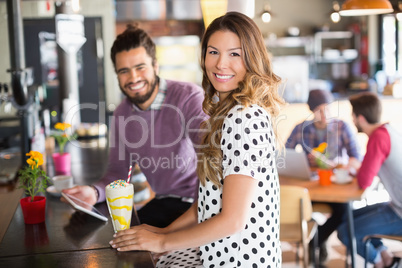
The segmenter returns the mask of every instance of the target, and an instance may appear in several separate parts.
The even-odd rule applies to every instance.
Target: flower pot
[[[20,199],[20,203],[24,218],[24,222],[27,224],[35,224],[40,223],[45,221],[46,203],[46,197],[42,196],[35,196],[33,202],[30,201],[31,197],[29,196],[24,198]]]
[[[319,181],[320,185],[326,186],[331,184],[331,182],[332,170],[328,169],[318,169],[318,171]]]
[[[71,157],[70,153],[62,153],[64,154],[57,153],[53,153],[52,156],[56,173],[69,174],[71,169]]]

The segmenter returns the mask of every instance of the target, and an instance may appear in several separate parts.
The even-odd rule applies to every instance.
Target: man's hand
[[[97,200],[97,196],[95,192],[95,189],[90,186],[85,185],[83,186],[76,186],[72,188],[61,190],[65,193],[73,196],[87,203],[92,205],[96,204]],[[68,202],[62,197],[61,196],[61,201],[68,204]]]
[[[316,157],[311,154],[308,154],[307,156],[310,167],[317,167],[316,158]]]
[[[360,168],[361,164],[361,162],[356,158],[352,157],[348,159],[350,160],[349,161],[347,167],[349,171],[349,172],[352,176],[356,176],[357,173]]]

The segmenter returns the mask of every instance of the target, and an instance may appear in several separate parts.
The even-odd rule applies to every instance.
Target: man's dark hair
[[[151,38],[143,29],[139,28],[137,24],[128,24],[126,30],[122,33],[117,36],[115,40],[111,49],[111,59],[115,67],[116,61],[116,54],[123,51],[128,51],[135,48],[144,47],[147,53],[152,59],[152,64],[155,65],[156,63],[156,53],[155,44]]]
[[[361,94],[352,95],[349,99],[352,106],[352,111],[356,116],[361,115],[365,118],[367,122],[371,124],[375,124],[380,122],[382,109],[381,102],[377,95],[369,92],[359,93]]]

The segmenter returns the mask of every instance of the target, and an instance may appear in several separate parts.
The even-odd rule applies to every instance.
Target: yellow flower
[[[37,159],[42,158],[43,158],[42,154],[40,152],[34,151],[31,151],[25,155],[32,157],[31,158]]]
[[[60,123],[56,123],[55,125],[55,128],[60,130],[65,131],[65,129],[69,128],[72,126],[69,124],[64,122],[62,123],[58,122]]]
[[[319,146],[313,149],[314,150],[319,152],[323,154],[324,154],[325,151],[327,147],[327,143],[326,142],[322,142]]]
[[[39,152],[35,151],[31,151],[25,155],[30,156],[26,161],[29,166],[25,166],[25,167],[19,171],[20,181],[19,188],[25,189],[27,195],[31,196],[31,201],[33,201],[35,195],[39,192],[44,192],[46,189],[48,181],[49,183],[49,179],[46,175],[46,172],[38,167],[44,163],[43,159],[43,155]]]
[[[68,123],[64,122],[63,123],[59,122],[57,123],[56,123],[54,127],[60,131],[56,131],[52,136],[56,139],[56,141],[59,146],[60,155],[64,153],[64,148],[66,144],[70,139],[70,136],[66,133],[66,129],[71,127],[72,126]],[[72,134],[71,139],[75,139],[76,136]]]
[[[37,167],[37,162],[30,158],[25,162],[27,162],[30,167],[31,165],[31,167],[33,171],[34,167]]]
[[[328,145],[326,142],[322,142],[318,147],[314,148],[313,149],[313,155],[315,156],[316,162],[318,167],[324,169],[329,169],[330,167],[328,159],[328,153],[326,152],[327,146]]]
[[[30,156],[30,157],[31,158],[27,159],[27,163],[32,167],[33,170],[34,166],[37,167],[43,164],[43,155],[39,152],[35,151],[31,151],[25,155]]]

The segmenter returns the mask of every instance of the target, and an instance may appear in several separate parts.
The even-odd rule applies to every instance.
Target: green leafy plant
[[[328,143],[324,142],[317,147],[313,149],[313,154],[315,157],[317,166],[322,169],[331,169],[333,166],[329,163],[331,162],[328,158],[328,153],[326,152],[327,144]]]
[[[64,148],[67,142],[72,139],[74,139],[78,136],[75,134],[74,134],[70,136],[66,133],[66,129],[70,128],[71,126],[70,124],[63,122],[65,123],[60,123],[60,122],[55,124],[55,127],[58,131],[53,134],[52,136],[56,139],[56,141],[59,146],[59,153],[62,154],[64,153]]]
[[[34,201],[34,197],[40,192],[44,192],[46,190],[47,184],[50,180],[45,171],[38,167],[43,165],[43,155],[39,152],[35,151],[31,151],[25,155],[30,156],[27,160],[28,165],[19,171],[20,179],[20,183],[19,188],[23,188],[27,195],[31,197],[31,202]]]

